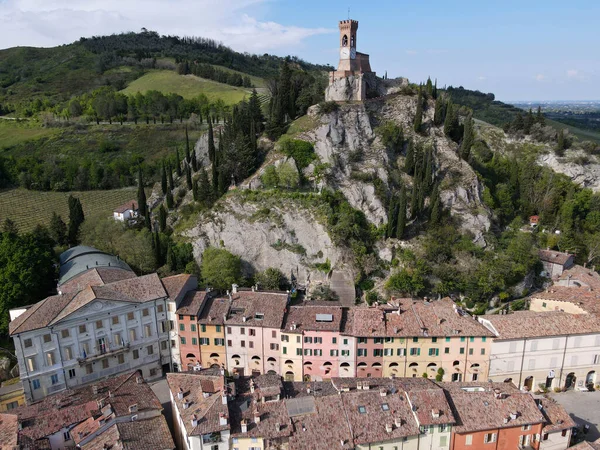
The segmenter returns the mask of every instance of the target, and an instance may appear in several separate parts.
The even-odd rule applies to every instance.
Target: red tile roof
[[[535,401],[542,405],[542,413],[546,420],[543,430],[544,433],[551,433],[568,429],[578,426],[566,410],[557,402],[553,399],[549,398],[542,398]]]
[[[600,319],[588,314],[572,314],[555,311],[545,312],[523,311],[518,311],[511,314],[503,315],[485,315],[480,317],[480,320],[489,322],[497,332],[497,339],[502,340],[571,335],[583,334],[600,333]]]
[[[169,298],[172,300],[176,301],[181,295],[185,294],[184,289],[190,280],[194,282],[189,286],[195,289],[197,288],[197,278],[195,275],[185,274],[180,274],[171,276],[162,279],[162,282]]]
[[[225,325],[239,325],[281,329],[288,300],[288,293],[259,292],[242,291],[232,294],[232,302]]]
[[[540,259],[545,262],[548,262],[554,264],[565,265],[572,255],[552,250],[539,250],[538,254]]]
[[[17,438],[18,434],[18,420],[17,415],[11,414],[0,414],[0,450],[12,450],[16,447],[18,442]]]
[[[285,320],[283,327],[286,331],[293,331],[294,326],[299,333],[304,330],[311,331],[324,331],[339,332],[341,326],[343,311],[342,307],[330,306],[316,306],[303,305],[299,306],[294,306],[290,308]],[[332,321],[324,321],[322,316],[320,321],[316,320],[318,315],[331,316]]]
[[[199,324],[216,325],[224,325],[224,319],[228,313],[231,305],[231,302],[228,297],[212,297],[207,299],[201,311],[198,321]]]
[[[97,268],[94,268],[76,275],[61,285],[60,289],[63,293],[72,292],[77,292],[84,289],[89,286],[99,286],[130,278],[136,277],[136,274],[132,271],[117,267],[101,267]]]
[[[119,213],[123,213],[129,210],[137,211],[138,209],[138,202],[135,200],[131,200],[115,208],[114,212]]]
[[[89,442],[80,447],[83,450],[137,450],[141,449],[148,450],[168,450],[176,448],[164,416],[160,415],[155,417],[143,420],[138,420],[134,422],[125,422],[114,424],[107,430],[100,435]]]
[[[554,286],[542,292],[539,292],[531,295],[531,298],[536,299],[546,300],[570,303],[580,308],[581,310],[591,314],[600,314],[600,290],[591,290],[586,287],[578,287],[574,285],[569,287],[563,286]]]
[[[435,389],[412,390],[407,393],[407,396],[414,413],[417,417],[419,426],[426,425],[455,424],[455,419],[449,404],[442,389],[437,388]]]
[[[200,312],[203,308],[207,297],[207,292],[203,290],[201,291],[191,291],[187,293],[179,305],[176,314],[194,316],[198,316]]]
[[[585,441],[575,445],[571,447],[569,447],[569,450],[600,450],[600,439],[597,440],[593,442],[587,442]]]

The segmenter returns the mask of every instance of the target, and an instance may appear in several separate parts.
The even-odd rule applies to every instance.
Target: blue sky
[[[418,82],[430,75],[441,85],[455,85],[495,93],[499,100],[600,100],[600,1],[577,0],[567,1],[544,0],[499,1],[471,0],[413,2],[381,0],[377,2],[348,0],[344,2],[301,0],[0,0],[0,48],[21,45],[51,46],[70,42],[82,36],[137,30],[144,26],[164,34],[197,35],[216,38],[237,50],[258,53],[295,54],[309,61],[336,65],[338,60],[337,21],[346,17],[349,6],[351,18],[359,20],[358,51],[370,54],[372,68],[382,75],[387,70],[389,76],[403,76]]]

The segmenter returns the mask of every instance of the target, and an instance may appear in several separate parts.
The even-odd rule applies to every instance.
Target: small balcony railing
[[[80,365],[94,361],[109,356],[114,356],[126,352],[130,351],[130,344],[128,343],[122,346],[109,347],[107,346],[102,346],[98,348],[96,353],[88,355],[84,353],[82,357],[76,359]]]

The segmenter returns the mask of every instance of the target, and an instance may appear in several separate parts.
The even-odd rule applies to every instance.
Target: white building
[[[27,402],[34,401],[56,392],[136,369],[147,379],[160,378],[163,368],[168,369],[171,363],[171,348],[169,344],[167,313],[167,294],[159,277],[155,274],[138,277],[123,263],[116,258],[87,247],[74,247],[61,256],[61,272],[59,280],[59,294],[45,299],[27,308],[12,311],[9,332],[14,341],[21,377]]]
[[[132,200],[116,208],[113,212],[113,218],[118,221],[125,222],[138,218],[138,204],[136,200]]]
[[[489,378],[494,381],[503,381],[512,382],[520,388],[535,391],[540,389],[540,385],[548,389],[556,388],[586,390],[586,385],[598,383],[597,373],[600,369],[600,320],[591,314],[581,314],[575,315],[558,311],[546,312],[520,311],[512,314],[480,316],[479,321],[495,334],[491,347]]]

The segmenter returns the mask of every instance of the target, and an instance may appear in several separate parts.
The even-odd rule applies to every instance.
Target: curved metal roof
[[[131,269],[124,261],[119,259],[117,256],[111,255],[91,247],[83,246],[76,246],[62,253],[59,258],[60,262],[60,267],[58,284],[59,286],[74,277],[88,270],[101,267],[105,268],[108,267],[122,269],[131,271]]]

